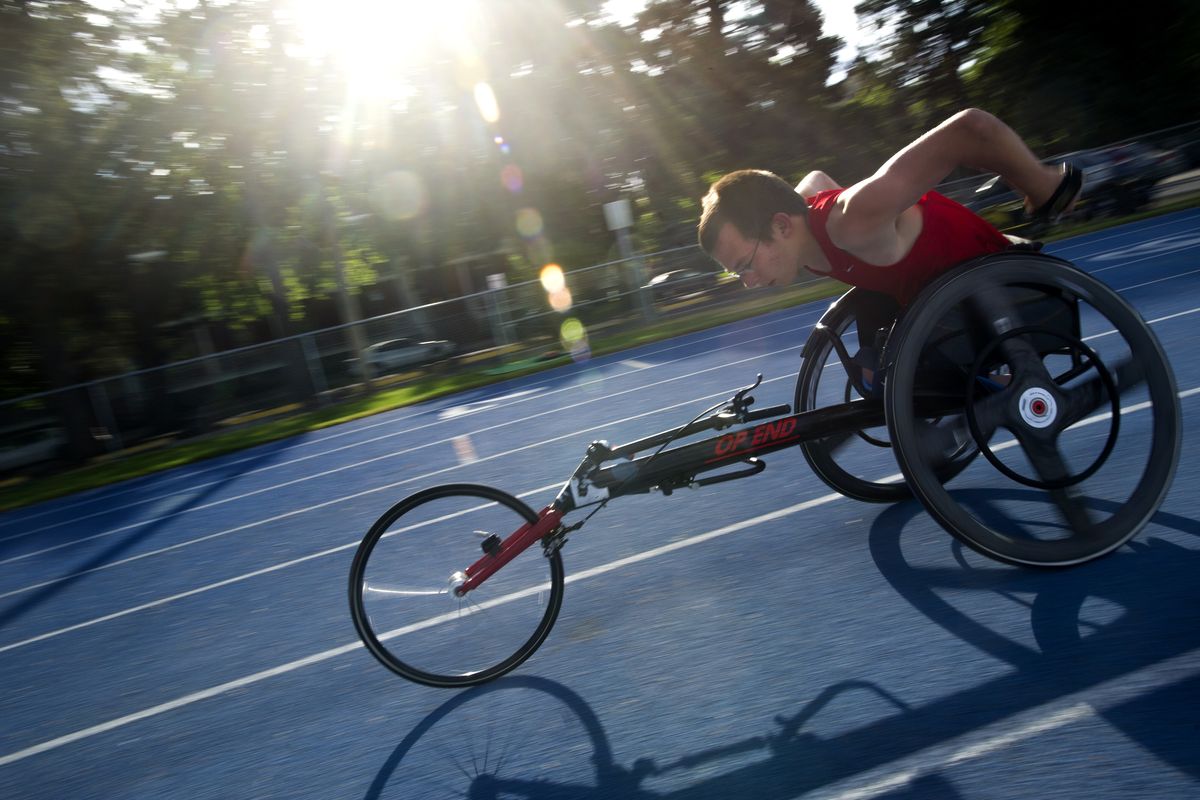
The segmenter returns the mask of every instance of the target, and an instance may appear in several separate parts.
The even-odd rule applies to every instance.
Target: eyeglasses
[[[755,245],[749,258],[745,261],[743,265],[727,271],[736,276],[740,279],[747,272],[753,268],[753,264],[761,239],[757,239]]]

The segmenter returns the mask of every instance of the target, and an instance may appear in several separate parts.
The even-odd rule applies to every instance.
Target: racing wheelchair
[[[621,445],[595,441],[552,502],[537,513],[518,498],[487,485],[451,484],[421,490],[391,507],[366,534],[353,559],[348,588],[353,621],[363,642],[382,663],[405,678],[431,686],[457,687],[484,683],[519,666],[544,641],[557,617],[564,591],[563,545],[596,511],[620,495],[703,486],[750,477],[765,469],[761,456],[798,445],[818,477],[841,494],[860,500],[891,503],[914,495],[936,521],[963,544],[997,561],[1028,567],[1068,567],[1107,555],[1136,535],[1161,505],[1173,479],[1181,445],[1181,414],[1175,381],[1159,341],[1134,309],[1102,282],[1057,257],[1014,249],[963,264],[933,281],[878,339],[880,354],[872,388],[866,386],[847,345],[860,310],[854,289],[830,306],[804,346],[794,404],[755,409],[751,386],[679,427]],[[880,470],[879,450],[889,449],[900,471]],[[719,435],[670,447],[709,430]],[[566,516],[590,508],[588,515],[568,525]]]

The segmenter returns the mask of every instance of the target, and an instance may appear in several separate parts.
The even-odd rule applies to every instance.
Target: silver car
[[[380,374],[405,368],[431,363],[448,357],[455,351],[455,344],[445,340],[432,340],[422,341],[406,337],[375,343],[364,350],[363,356],[366,367],[372,374]]]

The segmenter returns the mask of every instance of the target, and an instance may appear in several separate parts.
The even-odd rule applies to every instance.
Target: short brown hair
[[[807,217],[808,206],[804,199],[790,184],[774,173],[764,170],[743,169],[727,174],[712,185],[702,202],[703,211],[698,227],[699,246],[711,256],[724,223],[731,223],[740,234],[748,239],[763,240],[770,239],[773,214],[780,212]]]

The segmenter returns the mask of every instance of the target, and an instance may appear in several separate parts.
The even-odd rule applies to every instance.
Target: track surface
[[[412,685],[384,670],[356,641],[346,605],[344,584],[354,547],[373,520],[400,497],[435,483],[467,481],[497,485],[538,507],[548,501],[593,438],[623,441],[680,423],[763,373],[760,404],[790,402],[801,345],[825,303],[796,308],[0,516],[0,798],[336,798],[383,797],[714,798],[1175,798],[1200,795],[1200,590],[1200,441],[1187,420],[1197,411],[1200,365],[1194,334],[1200,315],[1200,212],[1185,212],[1059,243],[1051,249],[1117,288],[1150,321],[1171,358],[1183,399],[1184,453],[1168,500],[1146,530],[1116,554],[1076,570],[1043,573],[1002,566],[963,551],[913,502],[874,507],[830,495],[795,451],[774,454],[760,477],[695,491],[622,499],[600,513],[564,549],[569,582],[563,612],[546,645],[512,676],[480,690],[451,692]]]

